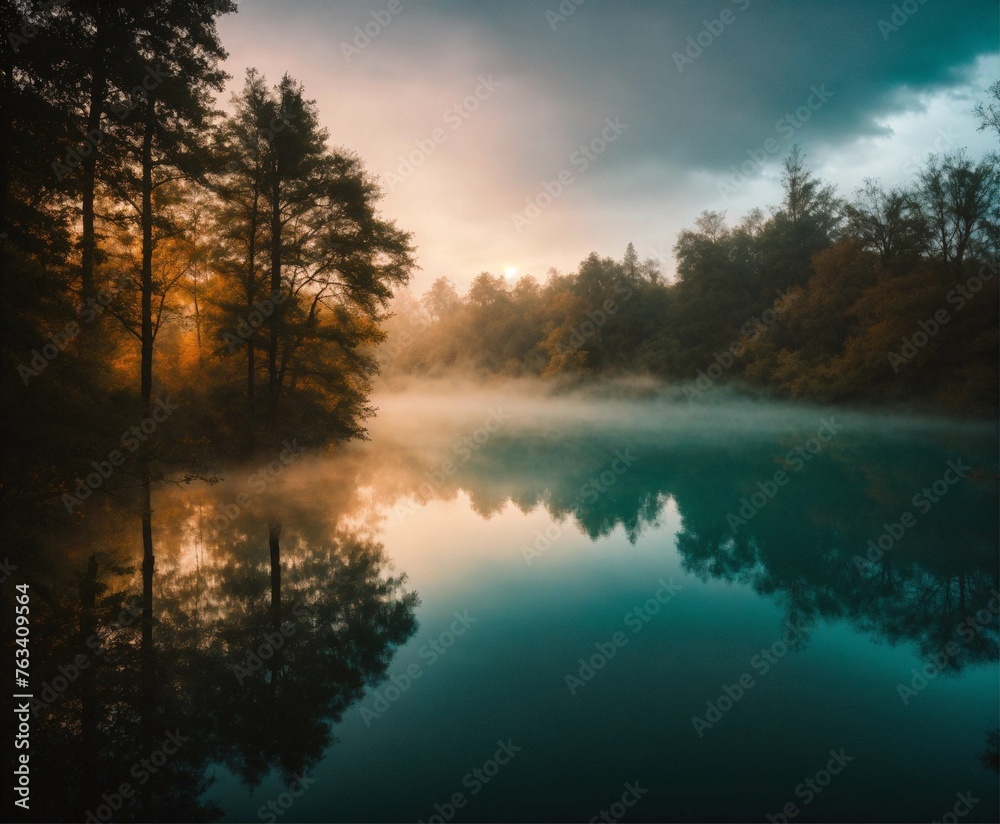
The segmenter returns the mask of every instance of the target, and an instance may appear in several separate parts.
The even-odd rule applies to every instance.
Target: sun
[[[505,267],[505,276],[509,279],[513,279],[517,274],[518,270],[516,266],[509,265]]]

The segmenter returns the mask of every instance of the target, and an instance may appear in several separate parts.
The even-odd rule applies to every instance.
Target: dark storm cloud
[[[591,251],[620,255],[629,241],[671,270],[675,235],[705,209],[724,209],[734,220],[751,208],[781,201],[778,165],[795,142],[806,148],[809,165],[847,196],[867,175],[907,185],[930,150],[964,146],[979,154],[996,148],[993,138],[977,131],[972,112],[999,64],[996,0],[773,2],[734,0],[704,2],[561,0],[240,0],[240,13],[221,24],[237,86],[245,65],[257,65],[273,80],[288,70],[316,99],[334,142],[358,151],[387,187],[386,208],[413,232],[421,252],[420,289],[442,273],[466,284],[477,271],[513,269],[542,276],[551,265],[568,272]],[[575,149],[599,136],[609,117],[628,126],[585,171],[571,163]],[[514,222],[566,172],[574,181],[528,228]],[[753,164],[734,193],[732,167],[747,167],[750,152],[766,162]],[[486,77],[499,84],[481,104],[469,97]],[[456,130],[448,118],[462,101],[470,101]],[[404,171],[416,151],[418,168]],[[442,127],[446,141],[429,140]]]
[[[841,2],[824,4],[739,0],[699,3],[567,1],[482,3],[448,0],[431,4],[411,3],[400,18],[393,46],[421,59],[464,39],[494,44],[481,68],[530,79],[557,110],[568,138],[585,139],[604,115],[618,114],[633,126],[627,142],[604,165],[605,171],[649,157],[689,169],[722,170],[774,133],[776,121],[807,103],[813,84],[833,94],[811,117],[816,128],[803,130],[803,143],[821,137],[829,144],[878,131],[875,119],[916,104],[916,93],[961,83],[963,70],[979,55],[997,50],[997,5],[983,0],[907,0],[901,3]],[[378,2],[357,6],[344,18],[363,22]],[[548,172],[545,159],[539,158],[539,175]],[[418,18],[433,25],[412,25]],[[521,138],[532,141],[530,130]]]

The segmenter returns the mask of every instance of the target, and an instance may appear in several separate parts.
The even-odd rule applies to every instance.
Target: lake
[[[512,385],[382,393],[367,441],[316,455],[294,443],[211,484],[163,485],[154,491],[156,702],[138,699],[133,686],[139,661],[137,623],[125,618],[140,589],[141,540],[135,508],[95,500],[68,532],[41,540],[32,574],[81,608],[36,627],[39,667],[53,678],[89,630],[98,634],[86,674],[41,710],[42,748],[64,777],[37,777],[53,787],[84,775],[113,804],[121,776],[137,791],[158,786],[147,803],[176,817],[213,814],[230,821],[709,821],[930,820],[969,809],[962,821],[997,821],[998,637],[998,439],[995,425],[770,403],[730,397],[695,404],[632,386],[549,394]],[[131,763],[147,718],[189,740],[168,745],[162,774]],[[59,741],[89,722],[89,763],[59,763]]]

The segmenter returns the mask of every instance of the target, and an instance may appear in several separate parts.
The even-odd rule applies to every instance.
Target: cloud
[[[852,157],[851,167],[902,175],[902,164],[885,161],[921,143],[916,131],[950,126],[964,133],[974,132],[971,108],[998,47],[996,3],[977,0],[801,3],[742,0],[692,3],[507,0],[503,3],[401,0],[385,26],[389,0],[339,5],[310,0],[281,4],[252,0],[220,25],[234,75],[254,64],[275,81],[287,70],[316,98],[333,141],[358,152],[371,170],[388,180],[407,155],[441,127],[448,136],[384,202],[385,212],[416,235],[423,270],[417,288],[444,274],[466,284],[481,269],[497,271],[508,262],[541,277],[550,265],[569,270],[592,249],[619,257],[629,239],[644,247],[671,247],[677,232],[704,208],[742,210],[776,200],[776,165],[795,141],[805,146],[812,164],[847,189],[858,182],[835,157]],[[565,168],[575,148],[594,138],[606,118],[620,117],[630,128],[526,231],[515,232],[509,216]],[[739,195],[722,202],[716,183],[770,137],[780,137],[780,151]],[[445,116],[490,75],[501,85],[453,130]],[[776,132],[776,122],[806,105],[816,86],[831,96],[788,138]],[[345,56],[344,49],[366,27],[377,34],[358,52]]]

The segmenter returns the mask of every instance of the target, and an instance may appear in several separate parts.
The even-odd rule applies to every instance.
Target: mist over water
[[[845,819],[858,812],[889,818],[904,790],[912,801],[900,815],[934,803],[964,781],[988,793],[990,777],[979,761],[996,720],[997,619],[989,604],[997,584],[996,429],[986,424],[778,403],[721,395],[699,404],[629,383],[551,391],[535,382],[441,384],[379,394],[369,442],[298,461],[276,485],[270,504],[312,520],[374,536],[420,596],[417,634],[399,649],[388,673],[398,679],[369,689],[336,729],[339,740],[316,769],[332,782],[314,809],[343,808],[346,819],[410,818],[434,814],[434,804],[464,790],[472,818],[511,818],[531,798],[583,815],[606,796],[620,796],[617,779],[650,782],[645,817],[683,816],[696,806],[708,820],[746,817],[709,798],[717,780],[729,781],[756,799],[762,817],[791,799],[809,755],[820,769],[839,748],[867,762],[815,802],[815,819]],[[471,795],[460,779],[508,738],[530,744],[499,777],[507,786]],[[604,672],[571,691],[566,680],[617,631],[628,639]],[[961,642],[939,675],[905,705],[898,689],[950,642]],[[700,737],[693,718],[708,718],[723,689],[748,673],[755,686]],[[780,642],[789,624],[801,630],[794,647],[763,672],[759,653]],[[445,651],[433,645],[464,610],[477,621]],[[372,808],[369,770],[392,777],[398,791]],[[380,749],[400,739],[435,755],[420,765]],[[930,745],[950,754],[947,770],[913,761],[913,751]],[[768,767],[730,770],[735,753],[746,759],[748,734]],[[641,621],[662,580],[681,587],[671,601]],[[967,477],[934,495],[951,460],[970,467]],[[754,496],[783,469],[789,480],[771,497]],[[422,676],[401,693],[390,689],[415,665]],[[539,776],[551,761],[566,765],[555,785]],[[968,642],[957,627],[985,609]],[[869,541],[881,541],[890,549],[870,557]],[[827,440],[815,440],[827,422],[835,428]],[[986,801],[977,812],[984,821],[994,814]],[[908,512],[920,528],[898,526]],[[234,818],[251,809],[238,802]]]
[[[180,725],[204,725],[187,767],[206,781],[199,802],[220,809],[225,820],[252,820],[301,773],[318,780],[295,804],[300,820],[426,820],[462,792],[464,821],[546,817],[556,808],[568,820],[586,820],[621,796],[630,781],[647,790],[634,808],[637,819],[760,820],[797,798],[795,789],[839,751],[855,761],[804,809],[803,820],[908,819],[929,808],[948,810],[958,786],[983,799],[967,820],[995,819],[995,774],[982,766],[998,718],[997,431],[992,424],[773,402],[721,392],[694,402],[643,380],[556,387],[533,381],[442,382],[380,390],[367,441],[323,451],[289,448],[224,472],[218,484],[165,485],[155,499],[157,629],[172,677],[190,698],[164,711]],[[71,546],[55,535],[43,544],[30,573],[68,587],[97,550],[111,598],[127,602],[137,582],[129,551],[139,528],[127,510],[95,501]],[[268,540],[280,523],[282,611],[288,636],[275,656],[254,666],[254,651],[270,643]],[[518,749],[487,783],[474,775],[506,743]],[[47,709],[52,719],[73,710],[75,698],[64,696]],[[744,800],[738,810],[715,793],[721,781]]]
[[[746,819],[713,795],[720,780],[738,788],[761,818],[794,798],[811,757],[821,769],[833,748],[865,762],[813,801],[809,820],[905,816],[948,800],[964,781],[989,800],[991,776],[980,761],[997,718],[996,554],[996,427],[987,424],[767,402],[723,395],[697,405],[640,382],[550,391],[535,382],[439,385],[379,394],[369,442],[289,471],[310,477],[298,489],[343,487],[352,471],[359,491],[351,521],[379,535],[389,556],[421,594],[418,634],[400,650],[389,672],[400,678],[415,664],[422,676],[401,694],[384,685],[369,692],[337,731],[341,739],[322,766],[335,784],[326,803],[367,820],[429,816],[456,791],[465,792],[470,817],[485,820],[544,814],[551,804],[579,819],[620,796],[626,780],[651,786],[641,818]],[[508,736],[525,750],[474,796],[461,779]],[[936,677],[905,704],[899,691],[951,641],[960,644]],[[693,718],[709,718],[725,688],[747,673],[755,685],[700,736]],[[433,645],[463,609],[479,621],[439,657]],[[587,682],[586,663],[617,631],[629,641]],[[789,624],[800,629],[794,647],[768,665],[757,656],[781,641]],[[376,787],[364,764],[397,782],[394,796],[371,806]],[[382,749],[400,739],[434,757],[420,765]],[[639,613],[661,587],[660,580],[682,587],[657,613]],[[765,500],[754,496],[783,469],[789,480]],[[971,469],[958,483],[941,482],[952,460]],[[755,510],[733,529],[726,520],[747,500]],[[914,755],[930,747],[949,756],[930,765]],[[987,799],[969,819],[988,820],[996,811]],[[869,541],[880,541],[889,549],[869,557]],[[827,440],[815,440],[827,422],[835,428]],[[908,512],[919,528],[899,527]]]
[[[700,391],[690,400],[683,389],[691,384],[670,385],[652,378],[639,377],[569,382],[518,379],[483,381],[472,377],[413,381],[396,379],[372,396],[379,415],[367,425],[371,433],[387,438],[404,426],[406,434],[425,431],[419,425],[430,421],[440,425],[425,434],[434,437],[443,422],[457,426],[474,425],[478,417],[492,408],[514,409],[513,424],[518,429],[556,428],[565,422],[602,427],[616,426],[635,432],[653,432],[666,436],[676,431],[692,437],[722,437],[752,432],[767,433],[811,424],[825,415],[848,421],[852,431],[883,434],[942,431],[987,435],[998,432],[996,424],[980,419],[964,419],[924,413],[887,413],[885,409],[868,411],[840,404],[828,405],[769,400],[730,386]]]
[[[0,3],[0,409],[7,434],[0,457],[0,636],[14,669],[13,806],[23,821],[305,822],[946,821],[1000,821],[1000,383],[1000,87],[995,12],[979,0],[895,0],[890,10],[854,3],[445,2],[287,3],[241,0],[128,3],[17,0]]]

